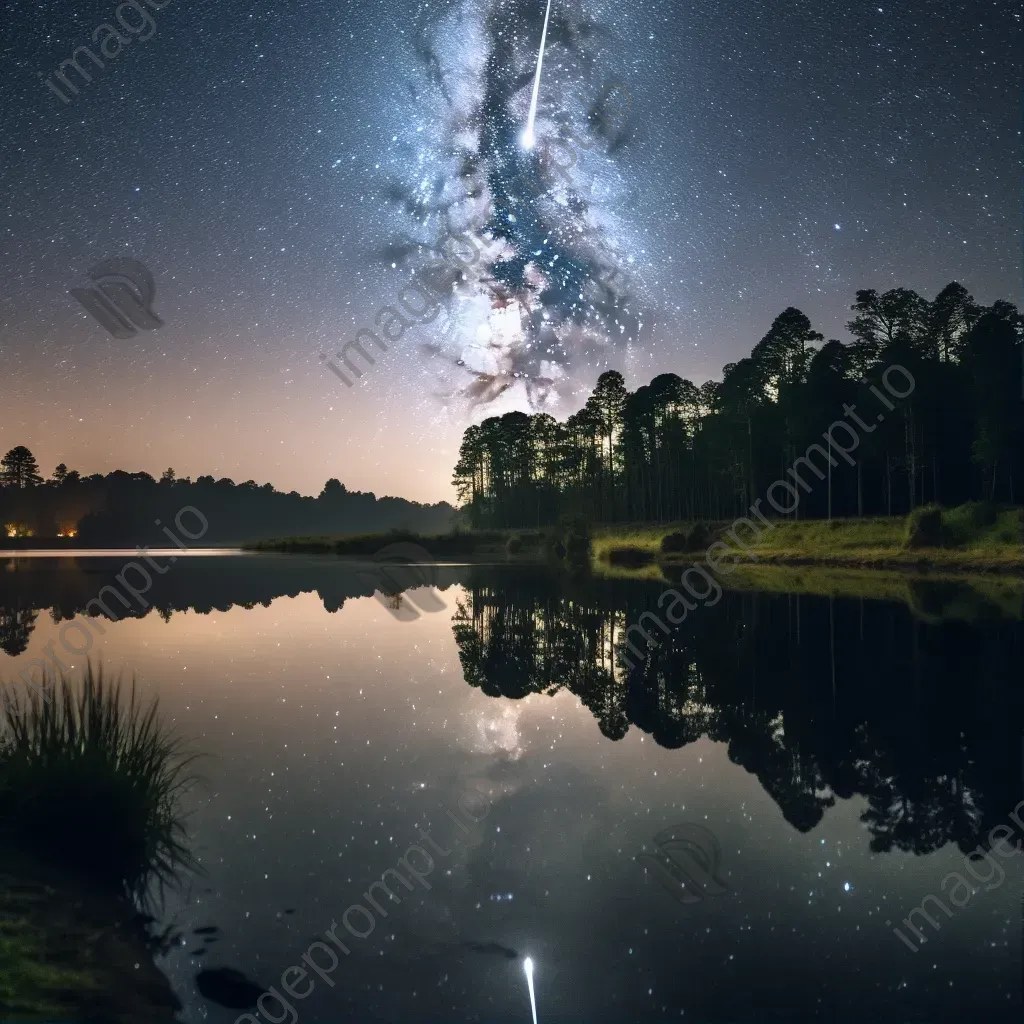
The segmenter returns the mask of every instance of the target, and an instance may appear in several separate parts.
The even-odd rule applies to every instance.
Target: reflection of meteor
[[[549,18],[551,7],[551,0],[548,0],[544,22],[528,117],[527,125],[522,137],[523,146],[528,149],[532,149],[535,143],[534,125],[538,100],[539,88]]]
[[[533,979],[533,962],[530,957],[526,957],[524,961],[524,969],[527,978],[531,1005],[533,1024],[537,1024],[537,1015]]]

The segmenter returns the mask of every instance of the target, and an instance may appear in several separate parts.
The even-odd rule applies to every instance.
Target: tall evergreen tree
[[[25,488],[42,482],[36,459],[27,447],[19,445],[9,450],[0,462],[0,478],[5,484],[19,488]]]

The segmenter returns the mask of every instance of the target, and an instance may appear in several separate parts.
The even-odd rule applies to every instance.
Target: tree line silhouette
[[[251,480],[236,484],[232,479],[207,476],[178,478],[172,468],[165,471],[159,481],[146,472],[115,472],[83,476],[61,463],[48,480],[42,480],[35,457],[25,446],[17,446],[0,460],[0,524],[8,537],[76,538],[75,543],[100,545],[171,545],[160,524],[173,526],[177,512],[190,505],[209,522],[197,544],[236,543],[285,535],[378,532],[397,528],[437,533],[448,529],[455,509],[445,502],[429,505],[394,497],[378,497],[372,492],[350,491],[335,478],[329,479],[317,498],[278,491],[269,483],[259,485]],[[194,517],[188,530],[196,531]]]
[[[962,285],[953,282],[930,301],[906,288],[858,291],[848,326],[852,341],[825,340],[801,311],[791,307],[779,315],[748,357],[724,366],[722,379],[699,385],[668,372],[630,393],[618,371],[603,372],[585,406],[562,422],[547,414],[507,413],[466,429],[452,481],[474,527],[544,526],[563,515],[581,515],[596,521],[658,521],[730,518],[742,513],[816,443],[845,410],[859,410],[864,423],[855,459],[844,460],[830,445],[815,464],[828,470],[828,485],[810,487],[794,514],[802,517],[900,515],[929,502],[953,505],[972,500],[1020,502],[1024,471],[1024,318],[1012,304],[1001,299],[989,307],[979,305]],[[879,402],[886,370],[897,365],[909,375],[910,393],[889,407]]]

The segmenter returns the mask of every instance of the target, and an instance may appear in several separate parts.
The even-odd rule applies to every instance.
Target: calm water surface
[[[522,957],[533,958],[539,1022],[989,1021],[1022,1019],[1022,856],[978,862],[976,892],[950,903],[951,871],[966,876],[964,857],[994,825],[1009,823],[1022,791],[1022,623],[1004,610],[961,613],[957,593],[923,587],[912,604],[728,592],[715,607],[697,610],[631,675],[615,661],[625,628],[655,603],[664,583],[562,581],[539,570],[507,567],[440,567],[437,588],[379,600],[363,569],[330,559],[236,556],[182,559],[153,583],[148,611],[105,624],[91,655],[136,677],[202,759],[203,784],[189,798],[191,845],[202,867],[169,901],[160,924],[178,935],[172,950],[156,960],[182,1002],[181,1022],[223,1024],[248,1017],[198,991],[199,972],[231,967],[262,988],[272,987],[335,922],[350,951],[304,1000],[266,1001],[261,1021],[525,1022],[532,1019]],[[59,631],[118,572],[125,558],[58,558],[0,562],[3,678],[12,678],[50,645],[71,668],[86,661],[63,653]],[[951,913],[910,948],[892,930],[931,893],[944,899]],[[411,892],[393,881],[401,903],[367,899],[368,887],[403,858],[423,875]]]

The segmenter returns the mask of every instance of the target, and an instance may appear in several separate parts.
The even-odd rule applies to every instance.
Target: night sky
[[[157,0],[145,16],[111,1],[5,2],[2,8],[2,183],[0,337],[5,369],[0,448],[28,445],[48,475],[59,460],[84,473],[124,469],[228,476],[316,494],[329,475],[357,488],[427,500],[451,498],[450,476],[462,430],[472,420],[514,408],[572,412],[605,368],[620,369],[632,388],[667,370],[700,382],[747,353],[785,306],[799,306],[826,337],[842,337],[857,288],[907,286],[930,298],[955,278],[983,302],[1021,299],[1021,6],[1008,0],[843,0],[695,0],[691,3],[554,1],[539,91],[536,150],[521,146],[544,13],[543,0],[338,3]],[[430,260],[429,247],[455,230],[489,240],[472,280],[460,284],[431,323],[410,325],[350,388],[323,361],[374,322]],[[141,261],[154,276],[160,328],[115,339],[70,296],[97,263],[120,256]],[[44,82],[76,46],[108,53],[65,104]],[[568,139],[577,163],[563,175],[548,158],[554,138]],[[124,43],[98,27],[118,22]]]

